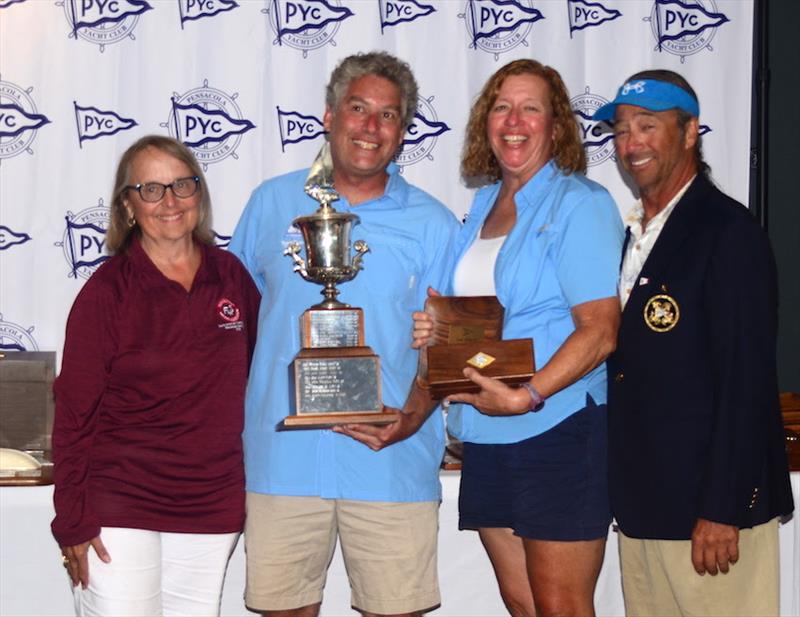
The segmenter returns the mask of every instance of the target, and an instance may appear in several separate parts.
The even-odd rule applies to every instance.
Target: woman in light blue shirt
[[[504,602],[512,615],[559,614],[593,615],[594,588],[602,563],[610,518],[606,478],[606,357],[614,348],[620,312],[616,286],[623,231],[616,204],[604,188],[584,177],[585,155],[566,89],[557,71],[532,60],[516,60],[498,70],[488,81],[471,109],[462,162],[462,177],[485,185],[478,191],[458,241],[451,290],[456,295],[496,295],[505,309],[503,339],[533,338],[538,369],[531,381],[516,389],[467,367],[464,374],[482,388],[477,394],[452,394],[448,420],[449,431],[465,443],[460,500],[460,529],[477,529],[494,568]],[[415,313],[415,347],[423,346],[430,334],[431,320],[425,313]]]

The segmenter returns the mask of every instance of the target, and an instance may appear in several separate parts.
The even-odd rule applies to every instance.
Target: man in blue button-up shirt
[[[324,121],[330,144],[337,211],[357,213],[360,220],[353,237],[365,240],[371,249],[358,276],[339,286],[343,300],[364,309],[366,343],[381,357],[382,396],[386,407],[402,411],[398,421],[385,426],[350,425],[331,430],[278,431],[282,419],[291,411],[288,367],[300,348],[300,315],[319,300],[319,288],[296,275],[283,250],[301,237],[292,219],[313,213],[319,205],[303,191],[308,170],[301,170],[263,182],[252,194],[229,247],[245,264],[263,295],[259,318],[259,334],[248,385],[244,436],[248,498],[246,537],[248,569],[247,606],[267,613],[282,611],[304,616],[318,614],[328,565],[339,537],[352,589],[352,604],[363,612],[387,615],[417,613],[440,603],[435,565],[439,492],[438,470],[443,451],[443,422],[428,395],[413,386],[418,354],[410,348],[411,313],[423,306],[427,287],[443,288],[458,225],[453,215],[434,198],[403,180],[393,162],[416,110],[417,86],[408,66],[386,53],[350,55],[335,70],[328,85]]]

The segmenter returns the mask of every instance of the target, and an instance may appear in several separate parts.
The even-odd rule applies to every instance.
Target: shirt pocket
[[[381,302],[390,302],[394,305],[401,305],[410,311],[414,310],[419,292],[420,277],[425,273],[423,267],[425,256],[421,244],[411,239],[384,231],[361,235],[356,228],[354,238],[364,237],[371,250],[363,256],[362,269],[356,276],[358,285],[353,285],[352,296],[353,301],[358,302],[356,295],[367,301],[371,298],[379,297]],[[342,296],[350,292],[346,283],[342,290]]]

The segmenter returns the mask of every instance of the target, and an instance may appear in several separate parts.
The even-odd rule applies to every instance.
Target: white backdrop
[[[407,178],[441,199],[460,216],[467,210],[472,195],[458,180],[458,162],[468,106],[491,72],[514,58],[532,57],[557,68],[565,79],[587,139],[591,176],[609,187],[624,213],[634,199],[619,177],[610,142],[593,134],[591,115],[629,74],[645,68],[670,68],[685,74],[699,94],[706,155],[721,186],[743,203],[748,197],[752,0],[91,0],[0,0],[0,349],[61,350],[66,315],[81,285],[103,257],[102,242],[114,169],[119,155],[135,138],[148,133],[170,133],[191,144],[206,168],[214,205],[214,227],[222,242],[232,231],[251,190],[264,178],[308,165],[321,144],[324,85],[336,62],[349,53],[383,48],[410,62],[420,85],[420,111],[399,161]]]
[[[309,165],[321,143],[325,83],[338,60],[353,52],[384,49],[410,62],[420,84],[420,110],[398,162],[407,178],[438,197],[460,217],[467,209],[472,195],[458,180],[459,157],[469,105],[488,76],[507,61],[528,56],[559,69],[569,90],[584,134],[590,166],[589,175],[609,188],[624,213],[634,198],[621,180],[608,136],[598,132],[590,117],[630,73],[647,68],[669,68],[681,72],[699,93],[705,153],[717,182],[744,204],[748,199],[753,1],[745,0],[0,0],[0,350],[57,350],[60,359],[66,316],[77,292],[104,257],[103,234],[108,218],[107,206],[117,159],[127,146],[145,133],[173,134],[191,146],[205,167],[214,205],[214,228],[224,246],[252,189],[265,178]]]

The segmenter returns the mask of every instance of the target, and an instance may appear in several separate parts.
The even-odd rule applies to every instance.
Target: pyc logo
[[[379,0],[379,7],[381,26],[381,33],[383,34],[385,28],[392,27],[404,22],[410,22],[428,15],[432,13],[436,10],[432,5],[420,2],[416,0]]]
[[[267,0],[268,8],[261,10],[269,15],[269,23],[276,36],[273,45],[286,45],[302,51],[304,59],[309,51],[320,48],[329,43],[334,44],[334,38],[342,21],[353,15],[351,9],[340,6],[340,0]]]
[[[182,30],[187,21],[197,20],[206,17],[212,17],[220,13],[232,10],[239,6],[235,0],[178,0],[181,25]]]
[[[696,0],[690,4],[690,0],[685,3],[680,0],[655,0],[650,16],[643,19],[650,22],[653,34],[657,41],[657,51],[665,51],[680,56],[681,62],[685,61],[686,56],[693,55],[707,48],[711,51],[711,43],[716,33],[716,28],[729,21],[728,17],[718,11],[714,0]]]
[[[219,90],[208,86],[208,80],[204,80],[202,87],[193,89],[183,94],[173,93],[169,121],[160,125],[169,129],[170,135],[182,142],[191,149],[206,171],[209,164],[216,163],[230,156],[238,160],[236,150],[244,133],[256,127],[253,123],[242,117],[242,113],[236,102],[239,93],[229,95]]]
[[[615,9],[610,9],[597,2],[591,2],[587,0],[568,0],[569,21],[570,31],[570,38],[572,38],[573,32],[587,28],[598,26],[604,23],[618,18],[622,16],[621,12]]]
[[[293,111],[283,111],[277,106],[279,128],[282,152],[285,152],[285,146],[307,140],[311,140],[325,133],[325,129],[322,120],[312,115],[308,115]]]
[[[221,234],[214,230],[212,230],[213,236],[214,245],[219,248],[227,248],[229,245],[231,239],[231,235],[225,235]]]
[[[570,101],[574,113],[579,126],[582,141],[586,152],[587,164],[590,167],[600,164],[614,155],[613,134],[609,125],[602,121],[595,121],[593,117],[596,110],[609,102],[601,96],[591,93],[588,85],[583,93],[573,97]]]
[[[31,240],[31,237],[26,233],[20,232],[16,232],[4,225],[0,225],[0,251],[9,249],[11,246],[19,245]]]
[[[74,214],[70,210],[65,217],[66,223],[65,231],[61,242],[56,242],[55,246],[61,247],[65,258],[70,266],[70,277],[88,279],[102,262],[109,258],[104,252],[105,244],[105,235],[108,228],[110,215],[109,210],[100,198],[97,206],[86,209]]]
[[[23,89],[13,83],[0,80],[0,161],[17,155],[24,151],[33,155],[33,151],[30,147],[36,136],[38,129],[51,121],[42,114],[37,113],[36,105],[30,95],[34,88]]]
[[[2,313],[0,315],[0,351],[38,351],[38,346],[32,335],[35,326],[26,329],[19,325],[11,322],[4,321]]]
[[[464,19],[467,31],[471,40],[469,47],[473,49],[480,49],[494,55],[495,60],[499,60],[499,54],[509,51],[521,44],[528,46],[527,38],[534,22],[544,19],[542,13],[533,6],[533,0],[467,0],[464,13],[457,15]]]
[[[406,132],[401,151],[396,159],[396,163],[401,166],[410,165],[418,162],[423,159],[434,160],[431,153],[437,142],[438,137],[451,129],[447,124],[438,120],[437,114],[432,104],[434,97],[426,99],[419,96],[418,107],[413,120]]]
[[[137,126],[137,122],[132,119],[124,118],[112,111],[104,111],[92,106],[82,107],[73,100],[80,149],[83,141],[96,139],[100,137],[113,135],[121,131]]]
[[[133,38],[133,30],[137,24],[139,15],[152,8],[146,0],[61,0],[55,4],[63,7],[69,24],[72,30],[69,38],[80,38],[86,41],[99,45],[101,53],[105,50],[106,45],[118,42],[127,37]]]

